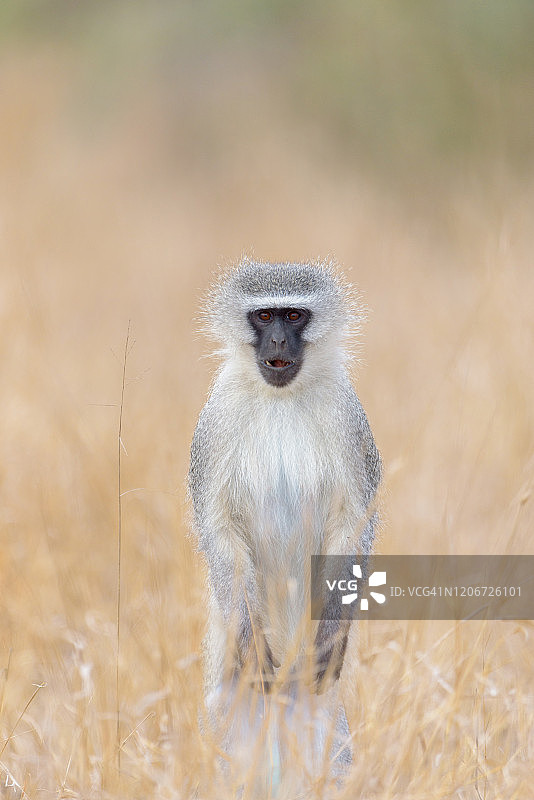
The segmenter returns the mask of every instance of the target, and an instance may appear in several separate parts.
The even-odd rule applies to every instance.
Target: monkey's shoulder
[[[194,500],[195,494],[199,494],[204,484],[213,479],[213,472],[220,472],[221,466],[227,456],[232,440],[239,434],[239,418],[234,412],[231,403],[225,402],[218,396],[217,385],[215,385],[199,415],[193,436],[190,454],[189,485]]]
[[[217,417],[215,404],[208,399],[208,400],[200,412],[195,428],[191,445],[190,458],[190,479],[195,478],[200,469],[205,465],[208,458],[210,449],[215,449],[215,443],[212,437],[216,434],[217,422]]]

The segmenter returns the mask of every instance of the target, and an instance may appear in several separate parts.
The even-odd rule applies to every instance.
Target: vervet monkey
[[[197,424],[192,444],[189,483],[194,509],[194,527],[209,570],[209,628],[204,646],[208,705],[217,709],[221,689],[237,679],[250,661],[255,663],[263,692],[281,675],[289,682],[311,653],[312,668],[311,693],[320,690],[325,680],[338,678],[342,666],[349,623],[324,618],[312,628],[310,648],[310,558],[312,554],[369,554],[376,529],[375,496],[380,478],[380,460],[366,416],[350,381],[348,340],[358,320],[358,309],[350,289],[330,262],[304,263],[267,263],[245,258],[236,268],[222,276],[209,295],[204,314],[207,331],[220,345],[221,365]],[[344,712],[340,728],[348,732]]]

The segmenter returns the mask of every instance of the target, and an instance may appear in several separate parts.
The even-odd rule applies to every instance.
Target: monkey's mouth
[[[278,359],[272,360],[265,360],[264,363],[266,366],[277,369],[282,369],[289,366],[295,362],[290,361],[286,361]]]
[[[300,368],[300,364],[299,359],[293,360],[286,360],[279,358],[273,358],[269,359],[261,359],[258,363],[262,376],[267,383],[273,386],[279,387],[283,387],[287,385],[294,379]]]

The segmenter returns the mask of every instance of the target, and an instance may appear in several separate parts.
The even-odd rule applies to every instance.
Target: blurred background
[[[368,312],[354,376],[384,461],[381,553],[533,553],[534,275],[532,264],[534,189],[534,5],[529,2],[404,2],[233,0],[86,3],[63,0],[5,0],[0,9],[0,777],[15,797],[187,797],[209,762],[195,728],[201,681],[198,655],[203,624],[203,569],[187,535],[186,481],[189,442],[215,366],[194,321],[215,269],[235,263],[244,252],[266,260],[301,260],[332,255],[359,289]],[[352,784],[369,797],[421,797],[523,797],[534,752],[531,679],[532,627],[527,623],[450,628],[379,623],[363,632],[358,709],[368,708],[365,725],[356,712],[367,771],[355,771]],[[118,775],[116,753],[118,424],[125,342],[130,323],[122,433],[122,614],[119,700],[123,771]],[[388,741],[375,723],[388,707]],[[442,678],[430,685],[424,652]],[[401,684],[406,705],[392,711]]]

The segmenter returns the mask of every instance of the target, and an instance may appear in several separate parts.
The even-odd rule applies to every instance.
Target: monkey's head
[[[294,388],[343,366],[347,359],[346,338],[349,330],[359,318],[351,288],[340,279],[331,262],[301,263],[272,263],[254,261],[245,257],[236,268],[225,274],[210,293],[204,315],[207,328],[212,337],[223,344],[223,352],[229,362],[253,379],[277,389],[290,386]]]

